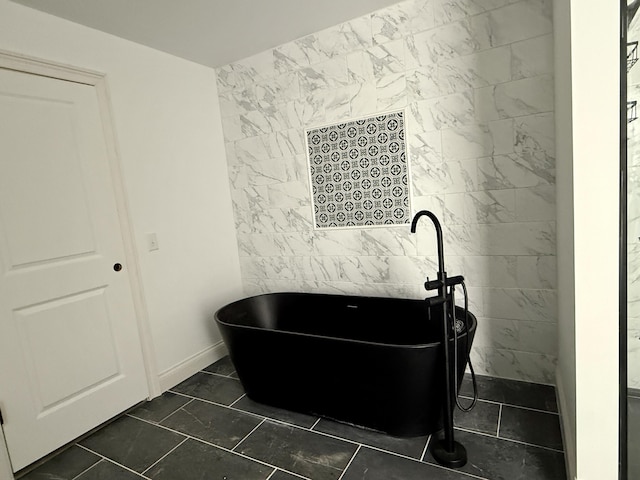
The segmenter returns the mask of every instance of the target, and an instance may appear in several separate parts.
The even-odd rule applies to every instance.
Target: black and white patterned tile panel
[[[410,219],[409,196],[409,178],[405,140],[404,112],[397,111],[382,115],[311,129],[306,132],[315,224],[316,228],[338,228],[402,224],[408,224]]]

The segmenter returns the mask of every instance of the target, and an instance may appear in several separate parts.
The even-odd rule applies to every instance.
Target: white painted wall
[[[556,40],[556,82],[557,94],[556,101],[558,150],[558,214],[559,332],[560,343],[558,379],[569,467],[569,477],[584,480],[617,479],[618,459],[618,236],[619,190],[619,5],[608,1],[606,9],[600,0],[556,0],[554,9]]]
[[[211,348],[222,340],[212,323],[214,310],[241,294],[239,265],[217,95],[215,74],[213,70],[4,0],[0,0],[0,49],[106,73],[111,95],[114,123],[139,259],[143,286],[161,385],[165,388],[191,374],[194,363],[212,361],[219,351]],[[155,252],[147,252],[145,235],[149,232],[157,232],[160,249]]]

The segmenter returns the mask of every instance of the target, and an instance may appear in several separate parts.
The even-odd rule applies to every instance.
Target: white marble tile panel
[[[492,45],[503,45],[513,43],[522,40],[552,33],[553,29],[552,12],[552,0],[524,0],[497,9],[487,13]]]
[[[442,143],[440,131],[434,130],[429,132],[417,131],[408,131],[408,137],[410,166],[420,162],[435,163],[440,163],[442,160]],[[412,127],[419,128],[418,123],[422,126],[422,121],[419,110],[418,112],[413,106],[406,111],[408,119],[407,125]]]
[[[416,102],[421,100],[425,100],[450,94],[450,90],[442,81],[438,72],[439,67],[435,64],[418,67],[414,70],[407,71],[405,75],[406,79],[408,99],[411,102]]]
[[[247,177],[247,181],[249,185],[272,185],[286,181],[286,172],[284,163],[280,160],[265,160],[248,163],[244,166]]]
[[[490,190],[471,192],[464,195],[464,215],[465,223],[490,223],[513,222],[516,218],[516,198],[515,191],[507,189],[505,190]]]
[[[359,50],[346,55],[348,76],[350,81],[355,83],[374,82],[375,78],[373,60],[366,50]]]
[[[325,90],[348,85],[347,62],[345,57],[336,57],[336,58],[324,61],[298,70],[301,90],[302,94],[306,95],[318,90]]]
[[[546,175],[551,178],[555,179],[555,126],[553,113],[535,115],[522,117],[514,119],[514,129],[515,135],[514,150],[530,167],[534,171],[539,175]]]
[[[350,108],[352,117],[360,117],[377,113],[377,103],[378,99],[377,94],[377,89],[375,83],[361,83],[359,84],[352,85],[353,89]]]
[[[376,89],[377,105],[378,111],[382,111],[405,108],[407,104],[407,98],[406,79],[403,73],[396,74],[389,74],[376,80]]]
[[[555,256],[517,256],[517,272],[515,284],[520,288],[539,289],[555,289],[557,286],[557,264]]]
[[[549,75],[541,75],[536,77],[526,78],[502,84],[496,86],[494,91],[496,108],[502,117],[515,117],[553,111],[554,107],[553,76]]]
[[[436,257],[421,257],[395,256],[389,257],[389,280],[391,283],[406,284],[418,284],[422,285],[425,281],[427,277],[435,278],[438,269]]]
[[[540,36],[511,44],[512,58],[512,77],[514,80],[548,74],[553,74],[554,67],[553,46],[553,34],[549,34]]]
[[[324,100],[320,97],[313,95],[306,95],[302,98],[292,102],[288,102],[285,107],[286,117],[290,125],[294,128],[304,129],[313,126],[326,123]]]
[[[313,229],[313,221],[312,208],[309,204],[308,206],[297,207],[288,209],[289,226],[291,231],[309,231]]]
[[[435,20],[436,24],[444,24],[453,22],[467,17],[472,16],[503,6],[509,2],[509,0],[432,0]]]
[[[474,107],[477,121],[481,123],[486,123],[490,121],[497,120],[501,118],[500,114],[497,109],[495,99],[495,86],[487,86],[489,87],[478,88],[474,90]]]
[[[224,117],[220,120],[222,120],[223,133],[225,142],[232,142],[244,138],[246,136],[243,130],[243,123],[241,120],[239,115],[234,115],[232,116]]]
[[[554,185],[543,185],[541,186],[517,189],[515,190],[516,206],[516,221],[552,221],[556,219],[556,190]]]
[[[371,296],[387,298],[416,299],[420,300],[424,298],[424,296],[417,286],[404,284],[386,283],[365,283],[361,289],[361,294],[367,296]]]
[[[264,161],[270,159],[270,154],[269,149],[266,143],[268,137],[260,135],[240,139],[234,143],[235,149],[235,156],[238,162],[242,165],[248,165],[252,163]]]
[[[529,222],[527,223],[503,223],[478,225],[479,235],[484,243],[484,254],[491,255],[554,255],[556,250],[556,235],[555,222]]]
[[[292,280],[298,278],[297,273],[291,258],[283,257],[270,257],[265,260],[264,266],[267,278],[278,280]]]
[[[475,119],[473,100],[473,91],[469,91],[438,97],[417,102],[411,105],[411,110],[419,120],[423,131],[428,132],[432,130],[441,130],[447,128],[454,128],[461,125],[467,125],[473,123]]]
[[[275,208],[293,208],[308,205],[310,204],[310,192],[308,182],[300,180],[275,184],[268,186],[268,194],[271,206]]]
[[[453,161],[440,163],[434,162],[415,162],[411,165],[413,194],[417,196],[425,196],[437,194],[454,193],[472,191],[476,190],[477,180],[477,168],[475,160],[467,161]]]
[[[368,283],[366,282],[378,283],[385,282],[389,277],[389,257],[381,256],[365,256],[351,257],[341,256],[339,267],[340,280],[355,283]]]
[[[219,93],[218,97],[220,102],[220,108],[221,116],[224,117],[243,114],[256,108],[257,99],[256,98],[256,91],[254,86],[248,86],[250,87],[233,89],[225,91]]]
[[[299,268],[301,268],[302,278],[309,281],[321,281],[325,282],[330,281],[337,281],[340,279],[339,268],[339,257],[323,256],[308,256],[299,258]]]
[[[488,288],[484,290],[484,301],[485,315],[494,318],[556,323],[557,319],[557,311],[556,290],[521,289],[513,288]]]
[[[228,166],[227,170],[230,184],[233,189],[240,189],[245,188],[249,186],[248,179],[245,167],[241,165],[236,164]]]
[[[317,35],[309,35],[299,39],[279,46],[273,49],[274,69],[280,73],[286,73],[318,63],[329,59],[330,55],[321,48]]]
[[[285,157],[290,157],[303,154],[305,153],[305,142],[302,131],[298,129],[289,129],[287,130],[280,130],[268,135],[265,143],[268,149],[269,157],[273,159],[277,159]]]
[[[496,255],[492,256],[468,256],[462,257],[464,265],[465,277],[469,285],[480,287],[512,287],[516,285],[517,273],[517,257],[513,256]]]
[[[274,241],[273,234],[246,234],[238,237],[238,244],[240,256],[249,256],[266,257],[278,255],[279,253],[278,249]]]
[[[271,290],[265,285],[265,280],[251,279],[247,279],[243,278],[242,283],[243,292],[246,297],[250,297],[267,293]]]
[[[271,233],[288,231],[289,225],[288,219],[283,210],[277,209],[268,209],[259,212],[253,211],[248,211],[247,218],[252,233]]]
[[[259,212],[271,208],[269,200],[268,188],[265,186],[252,186],[242,189],[232,190],[232,199],[234,203],[234,208],[242,209],[251,212]]]
[[[300,95],[299,76],[294,72],[290,72],[278,75],[264,82],[257,84],[255,87],[254,101],[261,107],[269,107],[277,104],[284,103],[297,99]]]
[[[477,162],[478,172],[478,184],[479,188],[487,189],[518,188],[534,187],[540,185],[553,185],[555,181],[555,176],[554,169],[545,168],[543,164],[539,167],[530,163],[520,155],[512,154],[510,155],[500,155],[489,157],[479,158]]]
[[[291,232],[287,233],[277,234],[273,235],[273,240],[280,256],[307,256],[313,254],[313,246],[312,244],[313,236],[311,232]]]
[[[371,25],[373,40],[375,44],[382,44],[402,37],[407,30],[410,19],[403,3],[398,3],[377,11],[371,14]]]
[[[446,252],[451,255],[464,256],[469,256],[482,255],[486,253],[485,239],[482,234],[483,233],[479,225],[448,225],[443,232],[444,241]]]
[[[462,125],[455,128],[442,129],[442,138],[443,156],[446,161],[468,159],[504,154],[513,151],[513,140],[509,141],[513,136],[513,123],[510,121],[495,121],[488,124],[472,125]]]
[[[406,227],[388,228],[363,229],[361,238],[363,250],[365,255],[374,256],[417,256],[416,235],[410,233],[410,227],[407,225]]]
[[[509,47],[493,48],[475,53],[446,60],[438,64],[439,85],[449,93],[500,84],[511,80],[511,51]]]
[[[450,225],[461,225],[466,223],[465,214],[465,193],[455,193],[453,194],[446,194],[444,197],[444,216],[442,217],[445,224]]]
[[[367,15],[353,20],[318,32],[317,37],[317,42],[320,50],[330,56],[334,56],[343,55],[358,49],[365,49],[371,46],[373,42],[372,36],[371,17]]]
[[[240,115],[240,123],[242,132],[244,137],[256,136],[286,129],[291,127],[286,116],[282,115],[280,111],[274,107],[269,107],[258,110],[254,110]]]
[[[285,166],[286,171],[287,181],[300,181],[306,184],[308,183],[309,173],[309,168],[307,156],[303,154],[292,156],[281,159]]]
[[[477,16],[468,18],[419,33],[414,34],[414,45],[418,53],[418,63],[423,65],[469,54],[490,48],[491,44],[488,19]]]
[[[263,257],[250,257],[244,256],[240,258],[240,266],[241,274],[243,279],[263,279],[267,278],[267,274]]]
[[[413,0],[411,1],[406,1],[401,4],[408,18],[408,23],[407,27],[409,32],[419,32],[430,29],[436,26],[434,11],[434,2],[431,0]]]
[[[355,256],[362,255],[364,252],[362,245],[361,230],[359,229],[323,231],[317,230],[313,233],[313,238],[314,254],[319,255],[346,256]]]
[[[478,318],[479,326],[474,341],[474,346],[495,348],[542,354],[558,355],[557,325],[550,323],[546,323],[506,319]]]
[[[549,355],[486,347],[473,347],[471,355],[472,360],[477,373],[505,378],[552,385],[555,383],[555,371],[558,358],[554,355]]]
[[[404,46],[404,42],[401,38],[384,44],[375,45],[364,52],[369,58],[368,64],[372,70],[373,78],[381,78],[387,75],[405,71]],[[363,72],[363,78],[371,78],[368,72]]]

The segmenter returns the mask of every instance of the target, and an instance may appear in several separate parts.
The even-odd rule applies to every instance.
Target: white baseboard
[[[190,377],[199,371],[227,355],[228,351],[222,340],[216,344],[201,351],[195,354],[176,365],[164,371],[159,374],[159,381],[162,393]]]
[[[557,401],[561,422],[561,431],[565,453],[564,453],[567,478],[569,480],[577,479],[576,473],[576,457],[575,446],[572,429],[566,413],[569,411],[566,401],[565,391],[562,376],[560,371],[557,367],[556,372],[556,391]]]

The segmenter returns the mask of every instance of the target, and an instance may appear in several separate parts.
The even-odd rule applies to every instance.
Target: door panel
[[[0,69],[0,365],[0,402],[5,422],[3,427],[14,472],[22,468],[145,398],[148,392],[135,314],[127,270],[113,271],[114,262],[124,263],[124,247],[97,95],[93,86],[8,70]]]

